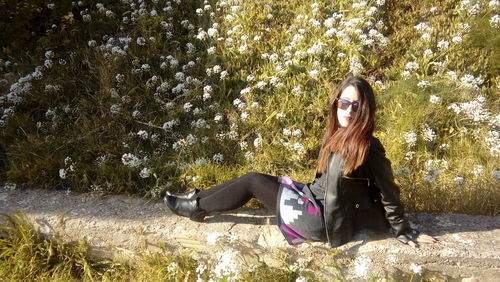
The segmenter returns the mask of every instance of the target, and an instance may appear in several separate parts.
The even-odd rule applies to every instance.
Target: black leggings
[[[198,194],[199,198],[199,207],[208,212],[225,211],[237,209],[242,206],[254,197],[261,201],[268,210],[272,212],[276,212],[276,205],[279,188],[278,177],[260,173],[250,172],[240,177],[235,178],[206,190],[200,191]]]

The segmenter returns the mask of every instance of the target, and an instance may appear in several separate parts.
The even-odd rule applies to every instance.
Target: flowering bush
[[[392,162],[404,201],[410,209],[495,214],[500,194],[498,188],[500,137],[498,132],[500,123],[498,91],[500,87],[499,34],[500,1],[448,1],[434,8],[431,1],[336,1],[334,6],[330,1],[243,1],[239,0],[201,1],[165,0],[80,1],[64,4],[49,1],[31,0],[21,7],[8,0],[0,3],[0,8],[9,8],[9,17],[0,19],[2,29],[0,63],[0,175],[3,181],[28,186],[108,193],[131,192],[158,198],[168,189],[180,191],[195,187],[206,188],[249,171],[291,176],[299,181],[311,182],[326,121],[329,99],[336,84],[350,73],[366,76],[375,88],[379,107],[377,135],[382,141]]]

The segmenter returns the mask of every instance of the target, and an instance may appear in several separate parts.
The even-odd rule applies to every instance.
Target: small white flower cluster
[[[3,188],[4,191],[14,191],[16,189],[17,185],[14,183],[4,183],[2,188]]]
[[[416,145],[417,138],[417,134],[415,132],[409,131],[410,132],[405,132],[403,136],[404,140],[408,147],[412,147]]]
[[[179,66],[179,61],[174,57],[171,55],[169,55],[165,57],[163,56],[159,57],[164,61],[160,64],[160,68],[163,69],[174,69]]]
[[[60,92],[62,90],[62,86],[61,85],[57,85],[47,84],[45,87],[44,91],[47,92]]]
[[[167,267],[167,272],[172,273],[176,272],[179,268],[178,264],[175,262],[171,262]]]
[[[444,50],[448,49],[449,47],[449,42],[444,40],[442,40],[438,42],[437,47],[439,49],[443,51]]]
[[[414,71],[418,69],[419,68],[419,64],[417,62],[411,61],[406,64],[405,69],[402,73],[402,76],[406,78],[410,76],[412,71]]]
[[[142,160],[133,154],[131,153],[126,153],[122,155],[121,160],[124,165],[128,167],[132,167],[133,168],[138,167],[142,164]]]
[[[423,181],[428,182],[433,182],[440,176],[441,172],[441,170],[447,170],[448,168],[448,163],[446,160],[440,159],[429,159],[424,166],[424,171],[426,175],[424,176]]]
[[[406,177],[410,176],[411,171],[410,168],[406,167],[402,167],[402,168],[395,169],[394,171],[394,175],[402,177]]]
[[[59,177],[62,179],[67,179],[69,173],[71,173],[75,171],[74,164],[74,162],[71,157],[67,156],[64,160],[65,168],[63,168],[59,169]]]
[[[213,269],[213,273],[217,279],[222,279],[224,278],[230,281],[237,281],[240,277],[240,273],[242,270],[242,266],[238,262],[238,258],[239,252],[233,249],[229,249],[216,255],[219,257],[217,263]]]
[[[36,66],[33,72],[21,77],[15,82],[10,86],[9,91],[6,96],[7,101],[15,105],[20,104],[23,100],[23,95],[27,93],[32,89],[32,85],[31,80],[38,80],[42,79],[43,75],[42,71],[42,67]]]
[[[472,171],[474,175],[481,175],[484,171],[484,166],[482,165],[476,165],[473,170],[474,171]]]
[[[491,27],[496,28],[500,28],[500,17],[497,13],[496,15],[492,16],[489,21],[489,22],[491,26]]]
[[[360,74],[363,70],[363,66],[361,62],[359,57],[357,56],[352,56],[350,62],[350,64],[349,69],[350,67],[350,72],[355,75]]]
[[[223,154],[219,153],[218,153],[214,155],[213,154],[212,160],[213,158],[214,163],[218,164],[222,164],[222,163],[224,159],[224,158]]]
[[[111,156],[108,154],[100,156],[98,156],[95,160],[95,162],[97,166],[101,166],[105,164],[110,158]]]
[[[127,50],[129,49],[129,45],[132,41],[132,38],[128,37],[122,37],[116,38],[112,37],[105,35],[107,36],[103,36],[103,44],[97,47],[99,50],[104,52],[104,57],[108,59],[113,59],[113,58],[127,55]],[[89,42],[89,46],[97,44],[94,42]]]
[[[474,77],[473,75],[467,74],[460,78],[460,85],[464,87],[469,88],[479,89],[480,85],[485,81],[480,77]]]
[[[499,156],[500,154],[500,135],[499,131],[495,130],[490,130],[484,140],[486,141],[484,142],[488,145],[491,155],[494,156]]]
[[[434,28],[429,25],[429,24],[425,22],[422,22],[413,27],[417,30],[415,31],[419,32],[421,35],[421,39],[425,40],[426,41],[430,40],[431,36],[431,34],[434,30]]]
[[[425,140],[429,142],[435,141],[436,135],[435,131],[430,128],[427,124],[423,124],[421,127],[422,134]]]
[[[199,264],[196,269],[197,277],[197,281],[201,282],[203,281],[202,276],[205,272],[207,270],[207,266],[203,264]]]
[[[440,97],[439,97],[435,95],[431,95],[429,99],[429,103],[430,102],[434,104],[436,104],[440,103],[440,99],[441,101]]]
[[[422,266],[418,265],[414,263],[413,262],[410,266],[410,270],[416,274],[421,274],[422,272]]]
[[[429,82],[425,80],[422,80],[418,82],[417,86],[418,86],[422,88],[426,88],[429,84]]]
[[[486,121],[490,118],[491,114],[484,106],[486,99],[484,96],[478,95],[473,101],[456,104],[454,103],[447,107],[453,110],[457,114],[464,114],[467,118],[472,120],[476,122],[482,122]]]

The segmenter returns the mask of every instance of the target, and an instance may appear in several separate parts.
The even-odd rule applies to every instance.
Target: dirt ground
[[[198,223],[172,214],[161,201],[151,202],[136,197],[114,196],[99,197],[91,194],[68,194],[63,191],[23,190],[0,188],[0,212],[23,211],[38,229],[49,237],[57,238],[66,242],[85,240],[96,257],[117,257],[134,260],[140,250],[153,252],[162,250],[159,246],[165,246],[173,252],[187,252],[196,258],[217,259],[217,254],[228,249],[236,250],[245,262],[258,261],[274,266],[283,266],[283,256],[298,266],[318,272],[327,279],[355,280],[380,277],[396,271],[411,272],[422,268],[424,272],[437,272],[459,281],[500,281],[500,217],[451,214],[409,213],[410,222],[421,231],[437,238],[439,242],[432,245],[424,245],[418,250],[402,244],[390,236],[364,233],[357,234],[354,241],[335,249],[321,243],[304,244],[294,247],[288,245],[275,224],[275,217],[263,211],[247,211],[219,214],[208,217],[204,223]]]

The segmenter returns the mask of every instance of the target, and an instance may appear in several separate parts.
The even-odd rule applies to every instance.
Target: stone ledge
[[[399,269],[409,273],[411,263],[430,271],[436,271],[454,278],[464,278],[469,281],[500,281],[500,216],[478,216],[455,214],[410,213],[411,222],[421,231],[438,238],[439,242],[432,245],[424,245],[419,249],[414,249],[390,237],[365,233],[357,234],[356,240],[333,250],[323,243],[303,244],[295,247],[289,246],[275,225],[275,217],[262,211],[243,211],[236,213],[226,213],[208,217],[204,223],[198,223],[172,214],[161,201],[149,203],[141,198],[118,196],[108,196],[100,198],[90,194],[76,195],[58,191],[32,190],[0,191],[0,212],[23,211],[41,232],[51,237],[56,237],[67,242],[85,239],[95,256],[108,258],[116,256],[134,260],[139,250],[160,251],[159,245],[164,245],[174,252],[188,252],[196,258],[209,258],[228,250],[236,250],[240,258],[247,263],[263,261],[272,266],[282,266],[284,255],[302,267],[318,272],[326,279],[358,279],[364,277],[383,277],[385,273]],[[216,243],[212,244],[217,235],[221,235]]]

